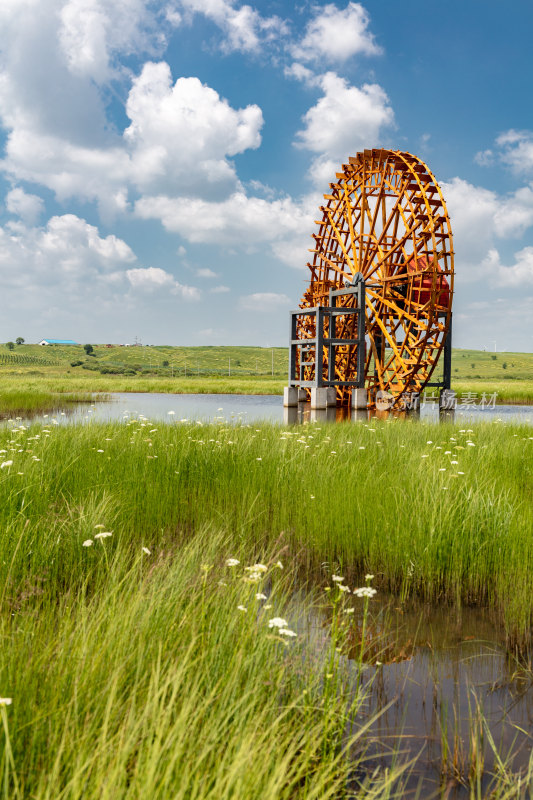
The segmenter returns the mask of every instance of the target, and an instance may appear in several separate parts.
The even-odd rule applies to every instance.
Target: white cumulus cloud
[[[335,171],[346,158],[362,149],[379,146],[382,139],[382,129],[394,124],[394,114],[387,95],[383,88],[377,84],[365,84],[360,88],[349,84],[348,81],[333,72],[329,72],[319,78],[319,84],[323,92],[316,104],[307,111],[303,118],[304,126],[296,135],[296,146],[307,149],[320,154],[314,161],[311,167],[311,174],[318,185],[324,185],[325,178],[332,179]]]
[[[74,214],[52,217],[44,227],[28,228],[21,224],[13,224],[0,229],[0,275],[3,286],[17,286],[25,288],[59,287],[63,293],[81,286],[90,286],[91,281],[102,279],[136,260],[135,254],[125,242],[114,235],[100,236],[98,229]]]
[[[282,293],[264,292],[259,292],[244,296],[240,298],[240,304],[242,308],[249,311],[270,312],[278,308],[290,305],[292,302],[288,296]]]
[[[307,249],[312,245],[311,234],[314,228],[314,217],[318,203],[318,197],[310,195],[297,202],[288,197],[271,201],[247,195],[243,192],[236,192],[224,201],[216,202],[195,198],[161,196],[143,197],[136,204],[135,211],[138,216],[145,219],[158,219],[167,230],[179,234],[191,243],[212,243],[253,250],[265,242],[269,243],[277,257],[296,268],[304,266],[307,260]]]
[[[262,110],[255,104],[236,110],[214,90],[196,78],[180,78],[173,84],[169,65],[162,62],[145,64],[141,73],[134,81],[128,99],[126,109],[131,122],[124,134],[124,139],[131,153],[133,179],[138,187],[145,190],[156,185],[172,185],[182,193],[193,187],[200,193],[213,191],[213,187],[220,182],[231,188],[237,182],[234,166],[226,158],[261,145]]]
[[[149,292],[163,289],[188,300],[198,300],[201,294],[197,288],[181,284],[171,274],[160,268],[149,267],[147,268],[133,268],[126,271],[127,278],[133,288]]]
[[[180,7],[191,17],[195,14],[201,14],[217,25],[224,35],[220,48],[227,53],[237,51],[249,53],[259,52],[264,43],[283,37],[288,33],[288,27],[286,22],[277,16],[263,17],[257,10],[246,4],[236,8],[234,3],[224,0],[180,0]]]
[[[360,3],[349,2],[345,9],[339,9],[335,4],[328,4],[322,7],[315,7],[315,17],[308,22],[302,39],[294,44],[291,50],[293,57],[303,61],[334,62],[342,62],[355,55],[360,54],[369,56],[382,54],[382,50],[376,43],[373,35],[368,29],[370,19],[368,13]]]
[[[493,148],[478,152],[475,157],[475,161],[482,166],[492,166],[496,160],[508,166],[518,175],[533,173],[533,130],[523,130],[519,131],[511,129],[497,136]]]
[[[171,19],[165,9],[159,18],[156,5],[142,0],[69,0],[66,2],[54,2],[60,21],[58,36],[60,47],[70,71],[76,74],[101,83],[110,79],[116,71],[113,61],[116,54],[130,54],[134,52],[146,52],[154,54],[166,43],[165,35],[161,25],[163,18],[175,25],[178,19]],[[45,4],[53,5],[49,0],[44,0]],[[157,26],[159,31],[155,32]]]
[[[21,187],[15,187],[6,194],[6,208],[12,214],[17,216],[28,225],[32,225],[36,223],[44,211],[44,201],[38,196],[25,192]]]
[[[522,289],[523,290],[533,286],[533,246],[528,246],[517,252],[514,257],[514,262],[509,265],[502,263],[501,257],[497,250],[491,249],[488,254],[482,265],[493,286],[501,287]]]
[[[122,137],[115,137],[105,146],[89,146],[16,123],[8,135],[4,168],[13,179],[32,181],[50,188],[62,202],[72,197],[98,201],[103,218],[108,219],[129,209],[129,194],[132,190],[144,192],[167,191],[173,194],[226,195],[237,187],[238,181],[233,163],[227,158],[260,145],[263,120],[261,109],[256,104],[235,110],[218,93],[195,78],[180,78],[173,84],[169,64],[148,62],[133,82],[126,107],[130,122]]]

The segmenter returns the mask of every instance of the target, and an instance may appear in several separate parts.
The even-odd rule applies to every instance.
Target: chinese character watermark
[[[426,391],[422,394],[420,405],[421,408],[433,406],[439,404],[440,409],[448,410],[475,409],[480,410],[495,409],[498,393],[487,394],[483,392],[480,397],[479,393],[470,391],[462,393],[458,399],[455,392],[446,389],[442,391],[439,403],[439,397],[435,391],[430,392]]]

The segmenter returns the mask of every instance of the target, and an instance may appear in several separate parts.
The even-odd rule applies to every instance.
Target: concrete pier
[[[368,404],[368,391],[364,388],[353,388],[351,396],[351,405],[352,409],[366,409]]]
[[[299,398],[299,394],[300,390],[296,387],[284,387],[284,391],[283,402],[284,407],[294,407],[298,405]]]
[[[311,390],[311,404],[310,402],[311,409],[324,409],[332,406],[336,406],[336,391],[334,387],[313,387]]]

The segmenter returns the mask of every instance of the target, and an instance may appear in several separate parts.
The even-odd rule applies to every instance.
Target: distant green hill
[[[218,346],[190,347],[158,346],[114,346],[93,344],[94,355],[87,355],[82,345],[51,345],[45,346],[22,344],[11,351],[4,345],[0,345],[0,366],[43,366],[93,370],[113,372],[132,371],[136,373],[153,373],[167,376],[202,375],[284,375],[287,370],[288,348],[274,348]]]
[[[0,369],[38,367],[97,371],[105,373],[151,373],[168,376],[223,375],[267,375],[282,376],[286,374],[288,363],[288,348],[269,348],[238,346],[208,346],[190,347],[168,346],[110,346],[93,344],[95,354],[89,357],[81,345],[55,345],[45,346],[22,344],[9,351],[5,345],[0,345]],[[452,356],[452,382],[475,380],[507,381],[512,380],[533,380],[533,353],[494,353],[482,351],[454,349]],[[75,367],[71,366],[76,362],[81,362]]]

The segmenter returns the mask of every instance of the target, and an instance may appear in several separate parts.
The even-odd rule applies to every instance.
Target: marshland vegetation
[[[391,769],[375,772],[364,764],[369,732],[362,710],[366,689],[353,672],[380,659],[366,651],[364,625],[376,598],[353,591],[365,587],[393,593],[399,606],[413,598],[459,610],[464,604],[486,607],[509,650],[527,659],[533,615],[532,427],[485,423],[466,428],[399,421],[286,428],[282,426],[178,423],[169,414],[169,424],[153,424],[143,417],[117,424],[27,426],[15,422],[0,431],[0,627],[1,762],[4,797],[67,798],[115,797],[254,798],[400,797],[411,765],[398,754]],[[502,767],[490,780],[496,797],[527,797],[529,775],[516,776],[501,755]],[[482,764],[476,754],[460,776],[473,797],[487,797]],[[318,652],[307,647],[306,618],[319,606],[327,622]],[[348,659],[344,643],[355,636],[359,630],[355,658]],[[444,752],[443,775],[454,759]]]

